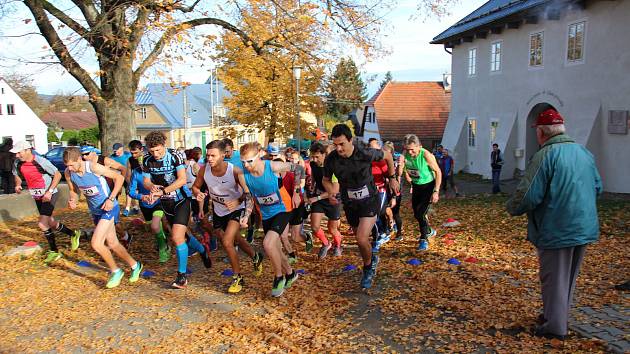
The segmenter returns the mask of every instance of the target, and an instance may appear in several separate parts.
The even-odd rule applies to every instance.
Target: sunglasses
[[[243,165],[248,164],[253,164],[253,163],[256,159],[256,157],[253,158],[248,160],[241,160],[241,161]]]
[[[89,152],[85,153],[82,153],[83,158],[84,157],[86,157],[91,153]]]

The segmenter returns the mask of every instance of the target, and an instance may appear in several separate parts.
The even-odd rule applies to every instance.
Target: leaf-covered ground
[[[404,200],[405,241],[388,243],[383,247],[375,288],[367,294],[359,290],[360,270],[343,272],[346,265],[360,266],[356,245],[344,227],[346,247],[342,257],[318,260],[316,254],[305,254],[301,245],[297,269],[304,269],[305,275],[279,299],[269,297],[272,277],[267,260],[263,277],[254,277],[249,261],[241,258],[246,284],[243,292],[232,297],[225,292],[231,279],[220,274],[228,268],[221,250],[213,254],[214,267],[206,271],[197,255],[190,258],[191,275],[188,290],[167,289],[174,276],[175,260],[159,266],[151,236],[129,227],[135,238],[131,252],[157,274],[134,285],[123,283],[118,289],[104,290],[107,273],[101,268],[78,267],[76,263],[82,260],[98,265],[102,264],[85,242],[77,252],[69,252],[69,240],[59,237],[59,245],[66,250],[64,259],[49,267],[43,265],[40,257],[28,259],[0,258],[0,352],[82,351],[105,352],[359,352],[573,352],[605,351],[601,343],[573,335],[563,343],[534,338],[529,333],[541,306],[535,252],[525,238],[526,218],[510,218],[503,208],[504,199],[500,197],[468,197],[441,201],[430,217],[436,226],[451,217],[462,224],[454,228],[438,228],[438,236],[432,239],[430,252],[418,253],[415,239],[416,227],[408,202]],[[600,207],[602,234],[599,242],[588,249],[577,287],[576,306],[600,307],[604,304],[618,304],[628,309],[628,300],[611,286],[627,280],[630,221],[630,203],[626,201],[602,201]],[[45,244],[33,218],[0,226],[0,252],[32,239]],[[71,227],[91,227],[85,208],[74,211],[63,211],[57,215]],[[451,257],[461,261],[461,265],[447,264]],[[421,265],[407,264],[410,259],[420,259]]]

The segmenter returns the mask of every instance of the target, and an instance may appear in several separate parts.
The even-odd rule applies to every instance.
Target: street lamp
[[[298,154],[301,155],[301,140],[300,117],[299,86],[299,82],[301,74],[302,66],[293,66],[292,71],[293,69],[293,75],[295,79],[296,83],[296,105],[297,127],[297,144]]]

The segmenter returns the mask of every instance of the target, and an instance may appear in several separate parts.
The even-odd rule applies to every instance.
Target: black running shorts
[[[161,211],[161,209],[159,203],[150,208],[140,205],[140,209],[145,221],[149,222],[151,221],[153,217],[153,213],[156,211]]]
[[[58,193],[54,193],[52,196],[51,201],[47,202],[44,202],[40,199],[35,199],[35,201],[39,214],[39,215],[46,216],[52,216],[57,198]]]
[[[291,218],[289,222],[290,225],[293,226],[297,225],[301,225],[304,220],[307,216],[308,214],[307,212],[304,204],[301,204],[298,208],[294,209],[291,213]]]
[[[179,201],[162,200],[160,203],[169,223],[172,225],[178,224],[181,225],[188,225],[190,217],[191,209],[191,204],[189,198],[185,198]]]
[[[380,207],[380,200],[377,194],[363,200],[359,201],[349,202],[351,201],[345,201],[343,206],[349,225],[355,228],[359,225],[360,218],[369,217],[373,217],[379,215]]]
[[[262,221],[265,236],[268,231],[273,231],[280,235],[283,233],[290,220],[291,216],[291,212],[281,212],[270,218]]]
[[[213,212],[213,218],[212,220],[214,229],[220,229],[226,231],[228,225],[231,220],[235,221],[240,224],[240,219],[246,210],[242,209],[238,209],[224,216],[219,216]]]
[[[327,199],[323,199],[312,204],[311,207],[311,213],[320,213],[324,214],[330,220],[339,220],[341,216],[341,204],[334,205],[330,204],[330,203]]]

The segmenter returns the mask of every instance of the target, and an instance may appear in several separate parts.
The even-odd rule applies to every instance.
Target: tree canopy
[[[341,58],[337,64],[335,70],[328,79],[326,85],[326,94],[328,101],[328,114],[339,119],[346,118],[347,114],[362,104],[367,99],[366,86],[361,77],[361,75],[354,61],[349,58]]]

